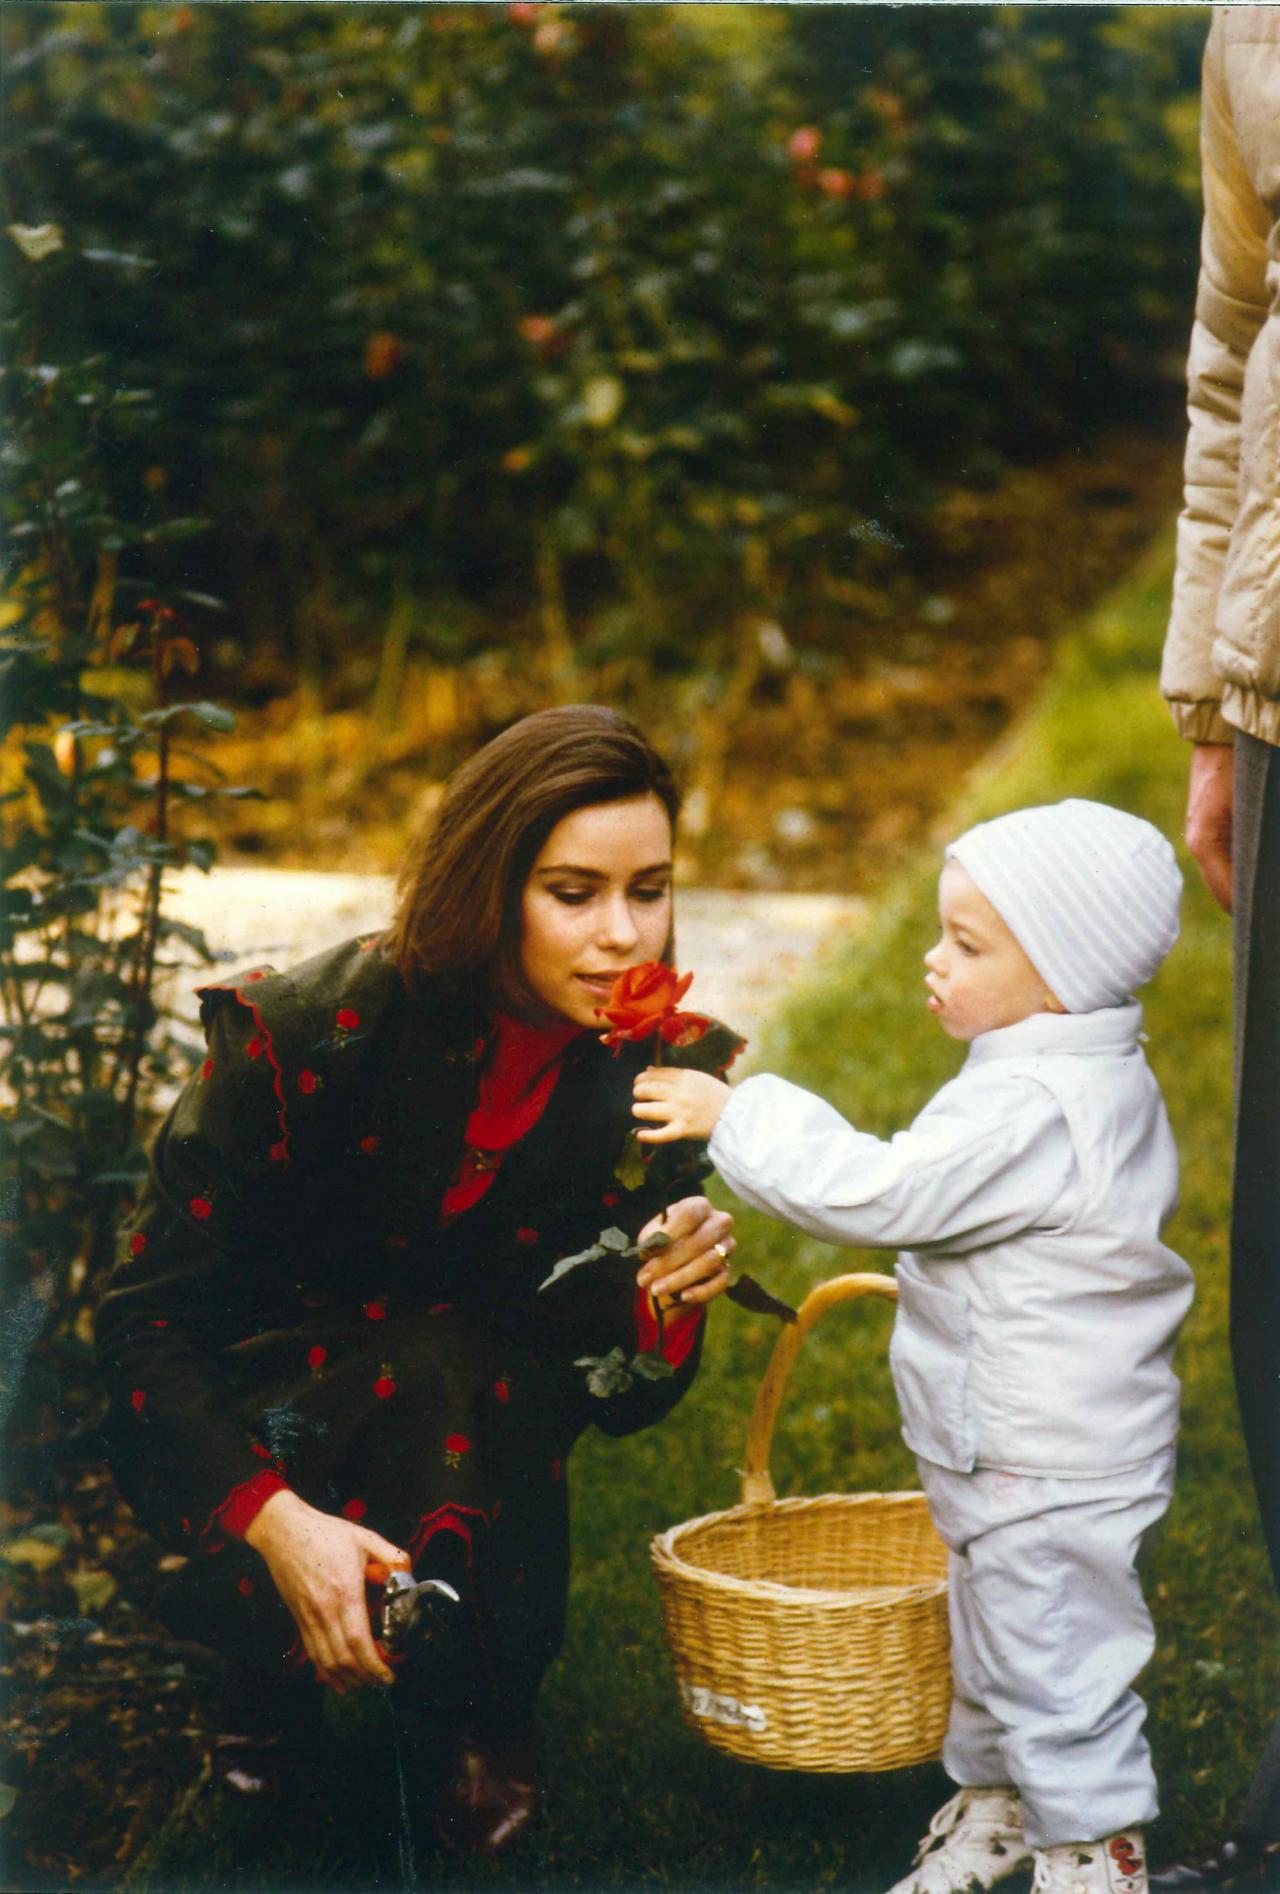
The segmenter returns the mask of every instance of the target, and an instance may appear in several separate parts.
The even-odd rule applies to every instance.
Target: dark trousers
[[[1246,1445],[1274,1578],[1280,1590],[1280,749],[1242,734],[1235,743],[1234,876],[1236,1136],[1231,1248],[1231,1353]],[[1278,1717],[1240,1815],[1241,1826],[1280,1840],[1280,1721]]]

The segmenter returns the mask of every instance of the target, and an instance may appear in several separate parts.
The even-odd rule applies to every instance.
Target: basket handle
[[[872,1272],[841,1275],[815,1287],[802,1302],[795,1322],[782,1328],[758,1392],[748,1430],[745,1471],[742,1477],[742,1504],[772,1503],[776,1496],[768,1465],[772,1437],[779,1408],[792,1366],[805,1336],[822,1315],[837,1304],[870,1295],[892,1300],[897,1299],[897,1286],[893,1276]]]

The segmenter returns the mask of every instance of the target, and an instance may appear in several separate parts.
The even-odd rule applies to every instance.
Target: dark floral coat
[[[481,1202],[443,1226],[440,1202],[459,1166],[490,1027],[483,1014],[434,988],[411,996],[374,940],[334,947],[286,973],[261,970],[201,991],[209,1054],[160,1129],[141,1203],[121,1233],[119,1259],[97,1316],[98,1352],[111,1397],[108,1446],[118,1483],[148,1529],[181,1552],[207,1546],[229,1498],[261,1475],[274,1450],[245,1418],[245,1389],[266,1372],[280,1402],[328,1374],[336,1337],[363,1336],[371,1402],[396,1398],[402,1316],[455,1308],[535,1359],[552,1361],[582,1406],[577,1421],[620,1435],[658,1421],[683,1395],[696,1370],[701,1333],[669,1378],[643,1379],[605,1401],[589,1394],[577,1358],[654,1346],[653,1316],[635,1292],[636,1260],[611,1256],[568,1273],[549,1292],[537,1293],[559,1258],[587,1247],[610,1225],[633,1237],[658,1210],[694,1189],[709,1168],[702,1145],[661,1146],[643,1167],[626,1162],[633,1076],[652,1058],[649,1043],[609,1052],[591,1032],[572,1042],[548,1104],[530,1133],[511,1148]],[[722,1072],[742,1042],[714,1022],[706,1038],[663,1059]]]

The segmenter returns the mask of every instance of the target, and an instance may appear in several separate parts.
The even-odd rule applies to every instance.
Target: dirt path
[[[697,972],[689,1003],[729,1022],[753,1041],[789,987],[829,950],[866,922],[869,902],[856,896],[691,889],[679,896],[679,966]],[[225,867],[207,876],[189,870],[175,877],[170,913],[204,930],[211,946],[228,955],[228,966],[263,960],[281,967],[357,933],[377,929],[389,912],[392,884],[388,877],[298,870]]]

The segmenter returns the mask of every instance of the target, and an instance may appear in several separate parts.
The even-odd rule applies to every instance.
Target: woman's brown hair
[[[521,971],[521,894],[535,858],[558,821],[580,808],[654,793],[666,809],[674,830],[681,798],[667,765],[635,726],[614,710],[596,705],[571,705],[530,714],[492,740],[451,775],[435,815],[410,849],[400,873],[395,916],[382,946],[410,988],[430,974],[443,976],[481,1001],[495,997],[525,1013],[534,1005]]]

